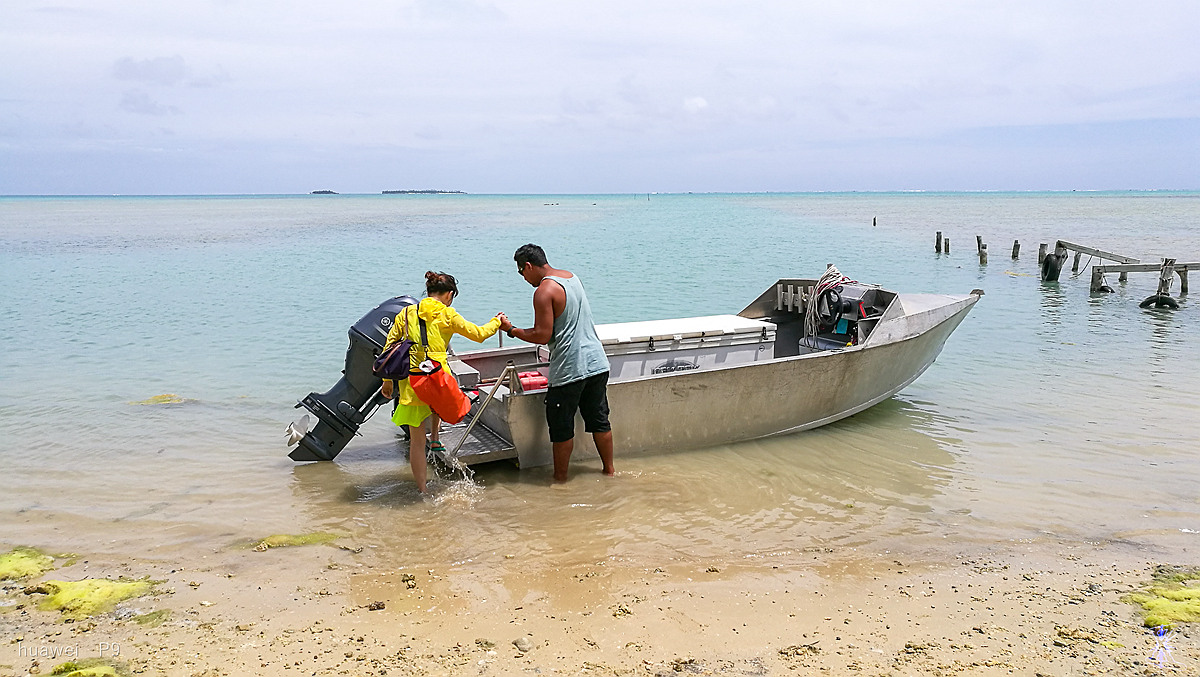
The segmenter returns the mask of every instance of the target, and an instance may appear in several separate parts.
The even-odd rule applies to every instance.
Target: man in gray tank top
[[[550,351],[549,385],[546,397],[547,420],[553,449],[554,477],[557,482],[566,481],[573,444],[575,412],[579,411],[585,423],[585,431],[591,433],[602,461],[604,475],[613,475],[613,447],[606,390],[610,367],[602,345],[597,335],[590,308],[579,278],[569,271],[550,267],[543,249],[531,243],[518,248],[514,256],[520,274],[535,290],[533,299],[535,322],[533,328],[516,328],[503,316],[501,328],[510,337],[536,344],[546,344]]]

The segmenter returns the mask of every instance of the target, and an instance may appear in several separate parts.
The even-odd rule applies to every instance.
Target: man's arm
[[[525,329],[513,327],[508,333],[511,337],[535,344],[546,344],[553,336],[553,325],[556,314],[556,305],[560,314],[565,302],[565,293],[562,286],[550,280],[544,280],[535,291],[533,301],[535,320],[534,327]]]

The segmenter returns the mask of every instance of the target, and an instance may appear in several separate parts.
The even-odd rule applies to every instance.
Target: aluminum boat
[[[615,450],[619,456],[693,449],[803,431],[851,416],[895,395],[926,371],[983,292],[960,295],[900,293],[847,279],[832,267],[819,279],[779,279],[737,314],[596,325],[611,365],[608,393]],[[523,468],[553,463],[544,407],[548,354],[545,346],[521,345],[476,350],[451,355],[450,366],[463,388],[478,395],[470,414],[458,425],[442,427],[446,463],[467,465],[513,459]],[[401,297],[382,304],[352,327],[344,379],[328,393],[312,393],[298,404],[318,419],[310,432],[307,416],[289,426],[292,459],[299,461],[332,460],[375,408],[387,402],[379,394],[380,380],[370,373],[370,362],[381,349],[395,312],[416,299]],[[595,449],[577,415],[577,458]]]

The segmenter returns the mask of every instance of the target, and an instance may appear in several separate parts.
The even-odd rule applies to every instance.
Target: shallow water
[[[390,562],[501,566],[505,555],[535,555],[548,566],[613,558],[631,561],[789,557],[813,548],[944,550],[1043,538],[1126,543],[1169,559],[1196,545],[1200,389],[1196,310],[1185,297],[1178,312],[1142,310],[1136,304],[1155,289],[1155,274],[1135,274],[1112,295],[1090,296],[1088,274],[1045,285],[1037,280],[1036,244],[1061,238],[1153,261],[1164,255],[1200,261],[1200,193],[999,193],[548,196],[330,196],[199,198],[0,198],[0,460],[0,518],[7,543],[142,557],[185,556],[272,533],[328,530],[348,534]],[[335,463],[296,465],[286,458],[282,432],[304,393],[328,389],[340,374],[349,324],[390,295],[418,292],[425,269],[445,269],[460,278],[459,310],[476,321],[503,309],[519,324],[531,324],[530,288],[516,275],[510,252],[529,240],[544,245],[554,263],[581,275],[601,323],[738,311],[778,277],[815,274],[831,261],[849,276],[907,291],[987,293],[951,338],[937,363],[899,396],[848,420],[801,434],[706,450],[618,459],[618,478],[600,478],[596,459],[577,458],[571,483],[550,488],[548,469],[478,468],[475,484],[440,480],[433,500],[416,495],[392,425],[377,415]],[[991,263],[980,267],[973,250],[976,233],[991,245]],[[933,254],[933,233],[940,230],[952,239],[952,255]],[[165,392],[187,399],[175,405],[131,404]],[[1023,245],[1019,262],[1008,258],[1013,238]]]

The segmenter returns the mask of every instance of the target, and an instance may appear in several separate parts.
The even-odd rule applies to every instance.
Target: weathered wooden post
[[[935,247],[935,251],[938,255],[942,253],[942,234],[941,230],[936,232]]]
[[[1176,258],[1164,258],[1160,271],[1159,285],[1156,294],[1148,297],[1138,305],[1142,308],[1150,307],[1178,309],[1178,304],[1169,294],[1170,287],[1173,281]]]
[[[1090,293],[1113,293],[1114,291],[1106,282],[1104,276],[1106,271],[1103,265],[1093,265],[1092,270],[1090,288]]]
[[[1020,245],[1019,240],[1014,240],[1011,257],[1014,261],[1019,258]]]
[[[1056,244],[1055,252],[1045,256],[1040,267],[1040,277],[1043,282],[1055,282],[1059,280],[1061,269],[1067,257],[1067,250],[1060,242]]]
[[[1074,256],[1073,263],[1072,272],[1077,273],[1079,269],[1079,266],[1082,252],[1077,251]]]
[[[950,253],[950,239],[945,237],[944,242],[944,248],[946,254],[949,255]]]
[[[986,265],[987,263],[988,255],[987,244],[979,244],[979,261],[980,265]]]
[[[1176,259],[1172,258],[1164,258],[1160,273],[1160,277],[1158,291],[1159,295],[1168,294],[1173,281],[1174,271],[1174,266]]]
[[[978,251],[982,250],[983,246],[982,237],[981,235],[977,235],[977,251]]]
[[[1044,243],[1039,244],[1038,260],[1038,264],[1041,265],[1045,258],[1047,251],[1048,244]]]
[[[1176,270],[1176,274],[1180,277],[1180,294],[1185,296],[1188,292],[1188,268],[1184,266],[1184,268]]]

